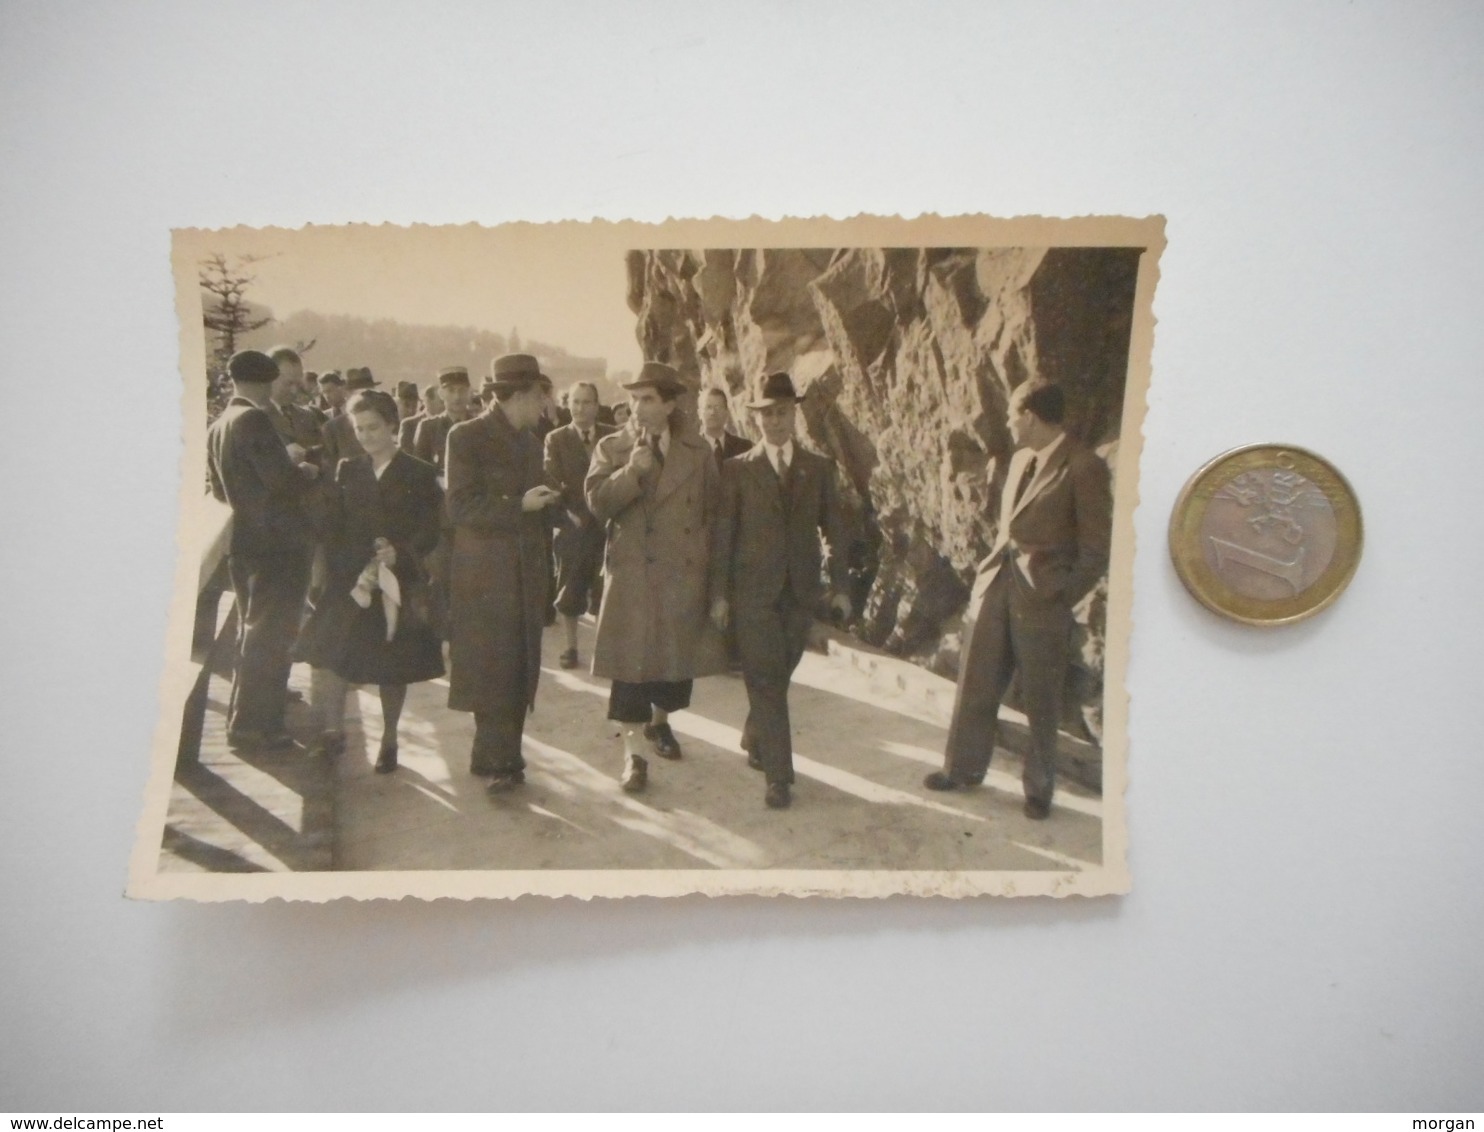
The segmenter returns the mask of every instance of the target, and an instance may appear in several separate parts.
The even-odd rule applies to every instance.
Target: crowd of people
[[[610,681],[607,716],[621,731],[620,789],[635,795],[647,789],[651,760],[683,757],[669,715],[690,706],[694,680],[740,668],[750,706],[741,741],[770,809],[789,807],[794,777],[788,690],[817,612],[851,615],[846,550],[853,538],[831,460],[805,447],[797,434],[799,395],[788,373],[766,375],[745,403],[760,438],[755,444],[730,430],[730,397],[722,388],[694,389],[670,365],[648,361],[624,387],[628,401],[604,407],[593,383],[577,382],[558,398],[537,357],[512,353],[495,359],[476,396],[467,367],[449,366],[421,390],[411,381],[383,391],[368,368],[308,375],[296,350],[237,351],[226,364],[233,393],[207,432],[209,488],[234,511],[227,567],[239,617],[227,734],[229,745],[246,751],[296,748],[284,724],[291,664],[309,664],[314,754],[330,758],[345,749],[345,700],[352,685],[378,686],[384,725],[375,770],[397,771],[399,722],[409,685],[448,674],[448,708],[475,716],[469,768],[497,796],[524,784],[523,727],[537,696],[544,630],[561,623],[561,667],[578,667],[580,618],[597,617],[591,672]],[[1058,386],[1026,384],[1011,399],[1008,426],[1020,446],[997,489],[997,544],[981,565],[965,627],[964,658],[943,769],[924,779],[928,790],[968,789],[983,782],[993,748],[999,706],[1017,670],[1033,736],[1024,777],[1026,815],[1046,818],[1054,786],[1053,755],[1072,626],[1071,609],[1105,570],[1112,517],[1107,468],[1063,432],[1064,398]]]

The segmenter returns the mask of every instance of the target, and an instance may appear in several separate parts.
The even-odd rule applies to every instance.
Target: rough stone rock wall
[[[994,539],[990,480],[1012,451],[1005,413],[1010,392],[1032,377],[1059,381],[1068,393],[1068,429],[1113,463],[1116,455],[1138,249],[856,249],[637,250],[629,254],[630,304],[645,357],[672,363],[693,381],[727,390],[739,431],[756,437],[743,405],[763,374],[787,369],[806,398],[802,412],[808,443],[837,460],[861,536],[851,555],[859,616],[852,629],[862,640],[955,676],[962,618],[976,564]],[[1101,585],[1078,609],[1078,661],[1069,677],[1067,725],[1077,734],[1098,737],[1105,589]]]

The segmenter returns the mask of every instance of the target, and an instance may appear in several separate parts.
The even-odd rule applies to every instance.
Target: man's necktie
[[[1018,505],[1035,476],[1037,468],[1037,458],[1034,454],[1026,465],[1018,484],[1014,498],[1014,503]]]
[[[715,455],[718,465],[722,463],[724,459],[724,446],[722,440],[718,439],[713,443]]]
[[[664,455],[661,449],[660,436],[657,434],[651,434],[649,438],[649,445],[654,456],[655,460],[658,465],[663,466],[664,460]]]

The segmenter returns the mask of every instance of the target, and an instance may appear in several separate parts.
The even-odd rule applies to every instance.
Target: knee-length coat
[[[353,684],[405,685],[443,675],[442,651],[427,619],[428,580],[422,560],[438,543],[442,496],[433,467],[398,450],[377,478],[369,454],[340,461],[324,517],[326,532],[326,581],[294,649],[294,658],[333,671]],[[379,596],[364,610],[350,594],[374,553],[377,538],[385,538],[396,549],[395,573],[401,596],[394,636],[387,641],[388,621],[385,604]]]
[[[541,644],[547,598],[546,511],[525,512],[520,504],[526,491],[544,482],[542,445],[530,432],[514,427],[497,404],[482,416],[454,425],[447,438],[447,512],[453,527],[449,615],[451,672],[448,707],[454,710],[477,712],[520,712],[533,705],[540,673]]]
[[[638,435],[627,428],[598,442],[585,484],[588,505],[599,521],[609,524],[605,558],[605,586],[592,665],[593,675],[626,682],[677,681],[728,671],[724,639],[710,623],[708,581],[712,522],[719,506],[719,474],[710,450],[695,436],[673,431],[664,463],[643,475],[627,465]]]

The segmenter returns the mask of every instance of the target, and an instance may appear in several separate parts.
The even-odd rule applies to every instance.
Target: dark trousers
[[[614,680],[611,686],[607,719],[632,724],[652,722],[652,708],[657,708],[668,713],[689,708],[693,689],[693,680],[668,681],[629,682]]]
[[[228,735],[252,732],[275,734],[283,731],[288,676],[291,668],[290,652],[300,624],[308,585],[309,558],[306,552],[277,554],[230,554],[228,566],[238,617],[237,654],[228,712]]]
[[[792,675],[801,659],[813,619],[811,609],[801,606],[787,587],[773,606],[742,605],[735,613],[737,649],[750,710],[743,731],[743,744],[759,757],[769,784],[794,782],[790,723],[787,694]]]
[[[475,711],[475,735],[471,757],[471,771],[476,774],[504,774],[522,771],[526,766],[522,753],[523,728],[526,714],[526,703],[520,702],[498,711]]]
[[[1017,671],[1022,703],[1029,722],[1032,743],[1024,761],[1023,784],[1027,800],[1050,805],[1054,788],[1054,763],[1064,680],[1069,659],[1072,622],[1070,610],[1036,596],[1023,581],[1014,576],[1012,563],[1006,562],[992,582],[972,623],[966,629],[953,715],[946,747],[945,772],[959,782],[982,782],[995,746],[999,708]]]
[[[601,571],[606,538],[605,529],[594,520],[583,526],[568,523],[558,530],[553,541],[557,564],[556,611],[564,616],[577,617],[595,607],[601,595]]]

